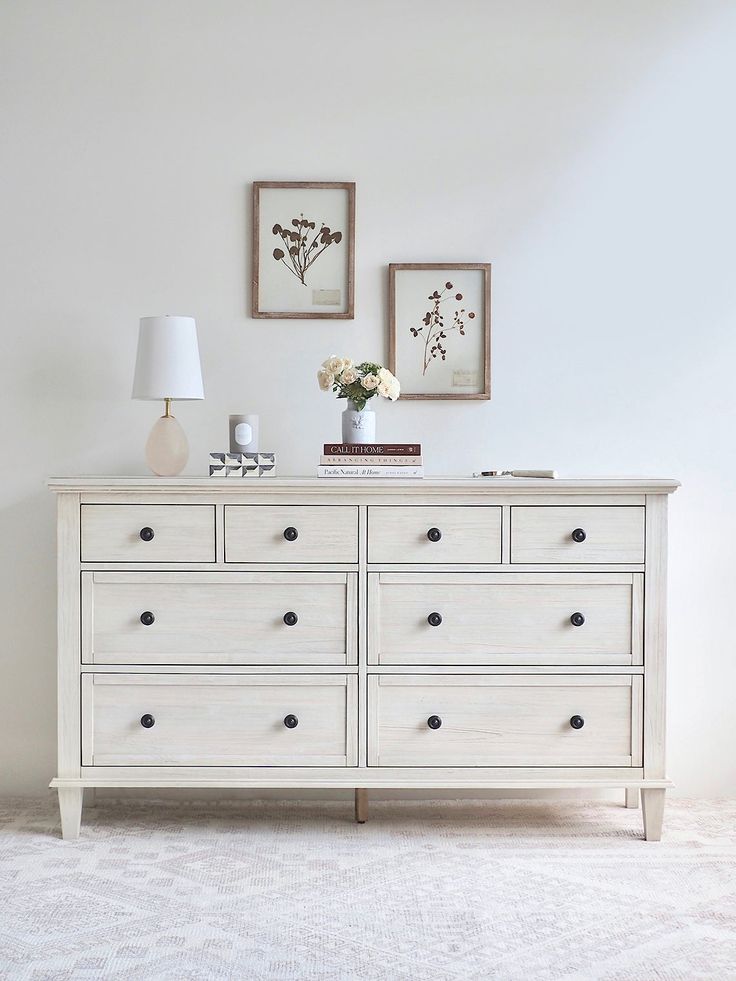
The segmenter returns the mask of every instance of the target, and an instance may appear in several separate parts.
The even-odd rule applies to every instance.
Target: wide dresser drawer
[[[84,663],[183,664],[341,664],[357,662],[356,573],[196,573],[86,572],[82,574],[82,654]]]
[[[85,562],[134,562],[138,563],[161,562],[171,563],[180,562],[215,562],[215,508],[210,505],[158,505],[86,504],[81,506],[81,560]]]
[[[88,766],[296,766],[355,766],[356,677],[341,675],[260,675],[84,674],[82,681],[82,764]]]
[[[642,564],[645,557],[645,508],[640,506],[539,506],[511,506],[511,562],[535,564],[554,563],[613,564]]]
[[[368,510],[368,562],[373,563],[386,563],[491,564],[501,562],[501,508],[497,506],[410,506],[370,506]]]
[[[369,655],[371,664],[442,665],[535,664],[560,665],[626,665],[642,663],[643,576],[639,574],[599,573],[449,573],[382,573],[369,575],[369,602],[373,617],[369,625]]]
[[[240,563],[260,562],[268,563],[356,563],[358,559],[358,510],[356,506],[328,505],[225,505],[225,557],[227,562]]]
[[[638,676],[524,676],[436,675],[432,676],[370,675],[369,680],[369,766],[535,766],[577,766],[616,767],[641,765],[642,713],[642,678]]]

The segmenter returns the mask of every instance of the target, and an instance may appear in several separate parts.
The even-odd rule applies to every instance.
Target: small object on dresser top
[[[377,456],[365,455],[355,455],[345,456],[322,454],[319,461],[321,465],[344,466],[369,466],[374,467],[397,466],[410,466],[415,467],[424,465],[422,456],[401,456],[381,455]]]
[[[392,456],[402,456],[421,457],[421,443],[386,443],[376,442],[374,443],[327,443],[323,445],[323,454],[331,456]]]
[[[540,478],[555,479],[559,476],[555,470],[494,470],[490,471],[473,472],[473,477],[504,477],[508,476],[515,477]]]
[[[259,452],[259,416],[255,414],[238,414],[229,416],[229,453],[243,453],[254,454]]]
[[[253,477],[272,477],[276,475],[276,462],[275,453],[236,453],[214,452],[209,454],[209,476],[238,478]]]
[[[347,465],[321,465],[317,467],[317,476],[322,478],[424,478],[424,466],[354,465]]]

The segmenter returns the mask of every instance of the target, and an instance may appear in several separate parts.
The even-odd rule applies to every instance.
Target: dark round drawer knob
[[[440,529],[435,527],[433,527],[428,530],[427,534],[427,538],[432,542],[439,542],[442,537],[442,533]]]
[[[578,612],[574,612],[570,617],[570,621],[573,626],[577,627],[582,626],[585,622],[585,617],[582,613]]]
[[[285,613],[283,617],[283,622],[288,626],[292,626],[297,624],[298,620],[298,615],[294,612],[290,611]]]
[[[152,625],[155,621],[155,617],[153,613],[149,611],[144,611],[140,616],[140,621],[143,625],[148,626]]]
[[[577,528],[572,531],[571,538],[577,543],[581,543],[585,541],[587,536],[585,530],[581,528]]]
[[[140,722],[141,726],[147,729],[149,729],[153,727],[155,723],[154,717],[150,714],[145,714],[141,717]]]
[[[150,542],[154,537],[154,530],[149,527],[143,527],[139,533],[141,539],[145,542]]]
[[[435,730],[439,729],[442,725],[442,721],[440,717],[436,715],[431,715],[427,720],[427,724],[430,729]]]
[[[298,725],[298,717],[293,714],[288,714],[283,720],[285,727],[289,729],[295,729]]]
[[[443,619],[440,613],[436,612],[432,612],[427,616],[427,621],[431,626],[436,627],[441,624]]]
[[[584,718],[579,715],[573,715],[570,720],[570,725],[573,729],[578,730],[582,729],[585,723]]]
[[[290,526],[285,529],[283,533],[284,539],[291,542],[295,541],[298,537],[298,530],[294,527]]]

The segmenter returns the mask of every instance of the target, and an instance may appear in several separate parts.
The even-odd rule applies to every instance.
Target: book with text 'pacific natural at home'
[[[321,465],[317,467],[317,476],[323,478],[423,478],[425,469],[421,466],[379,466],[367,465],[363,466],[351,465],[337,465],[333,466]]]
[[[343,443],[329,443],[323,445],[323,454],[333,456],[409,456],[414,457],[421,456],[421,444],[417,443],[357,443],[353,444]]]
[[[423,466],[423,456],[400,456],[382,455],[378,456],[362,455],[355,455],[345,456],[324,454],[320,458],[320,465],[332,465],[385,466]]]

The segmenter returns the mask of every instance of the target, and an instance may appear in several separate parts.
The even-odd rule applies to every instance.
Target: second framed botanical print
[[[253,233],[252,316],[258,318],[354,319],[354,303],[355,183],[349,182],[254,182],[253,187]]]
[[[491,265],[487,263],[403,263],[389,265],[389,365],[391,372],[401,380],[401,399],[490,399],[490,309]]]

